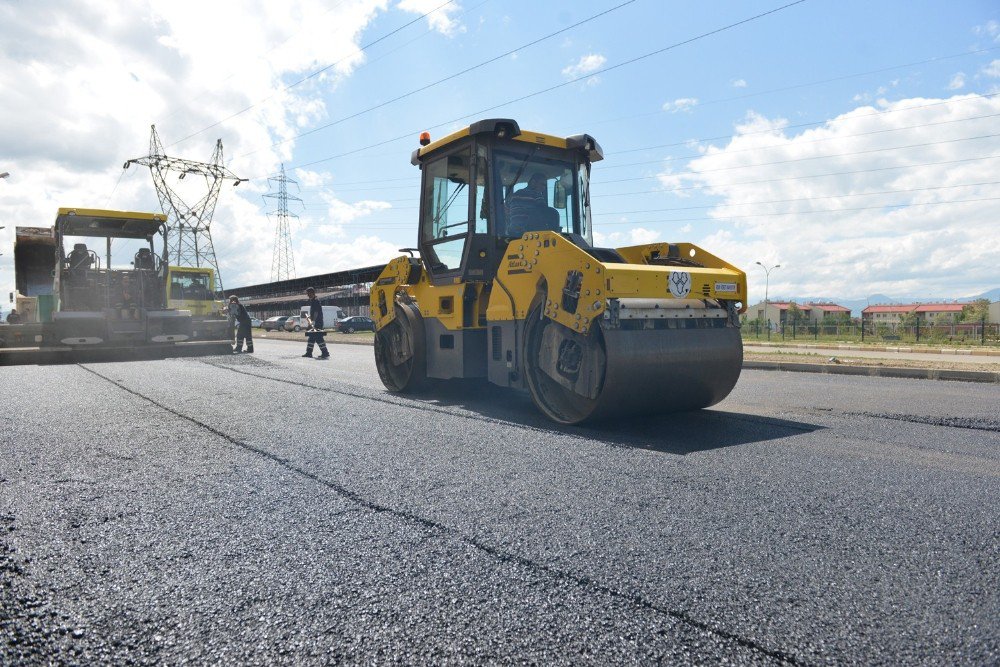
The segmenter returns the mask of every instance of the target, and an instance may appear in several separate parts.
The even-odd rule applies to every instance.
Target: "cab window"
[[[479,188],[470,189],[471,148],[441,158],[426,164],[422,197],[421,252],[433,272],[445,272],[457,270],[461,265],[470,228],[471,195]]]
[[[537,149],[524,149],[517,151],[512,148],[494,151],[494,167],[499,181],[498,188],[502,196],[503,212],[499,226],[499,235],[508,238],[514,238],[533,231],[579,232],[580,224],[579,205],[580,191],[577,174],[577,165],[558,156],[545,154]]]
[[[208,274],[204,274],[185,272],[172,272],[170,280],[170,298],[180,300],[209,300],[213,298],[210,287],[210,278]]]

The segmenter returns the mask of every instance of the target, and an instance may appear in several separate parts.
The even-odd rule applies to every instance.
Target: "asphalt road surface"
[[[967,383],[746,371],[731,398],[709,411],[584,428],[560,428],[545,422],[523,395],[470,383],[447,383],[431,395],[406,399],[383,392],[367,346],[332,346],[332,361],[301,360],[302,343],[258,341],[258,355],[0,369],[0,663],[329,663],[333,662],[768,663],[998,664],[1000,654],[1000,387]]]

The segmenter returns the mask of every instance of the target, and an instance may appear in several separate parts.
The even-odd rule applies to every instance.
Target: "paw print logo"
[[[691,290],[692,283],[690,273],[683,271],[672,271],[669,277],[668,284],[670,293],[677,298],[683,298],[687,297]]]

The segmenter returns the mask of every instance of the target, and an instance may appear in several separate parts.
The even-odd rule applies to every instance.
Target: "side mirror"
[[[567,205],[567,191],[561,180],[556,180],[554,184],[553,201],[553,207],[557,209],[565,209]]]

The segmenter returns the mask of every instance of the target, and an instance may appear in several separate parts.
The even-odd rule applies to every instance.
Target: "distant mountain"
[[[996,288],[974,296],[963,298],[957,300],[964,302],[969,301],[973,301],[984,298],[988,299],[992,302],[1000,300],[1000,288]]]
[[[773,301],[794,301],[799,304],[814,302],[831,302],[851,309],[852,316],[857,317],[861,316],[861,311],[869,305],[884,305],[910,303],[947,303],[951,302],[966,303],[985,298],[992,302],[1000,300],[1000,288],[996,288],[977,295],[951,299],[928,297],[913,297],[909,296],[895,297],[883,294],[872,294],[865,298],[855,299],[844,299],[833,296],[813,297],[793,297],[775,296],[769,299]]]

